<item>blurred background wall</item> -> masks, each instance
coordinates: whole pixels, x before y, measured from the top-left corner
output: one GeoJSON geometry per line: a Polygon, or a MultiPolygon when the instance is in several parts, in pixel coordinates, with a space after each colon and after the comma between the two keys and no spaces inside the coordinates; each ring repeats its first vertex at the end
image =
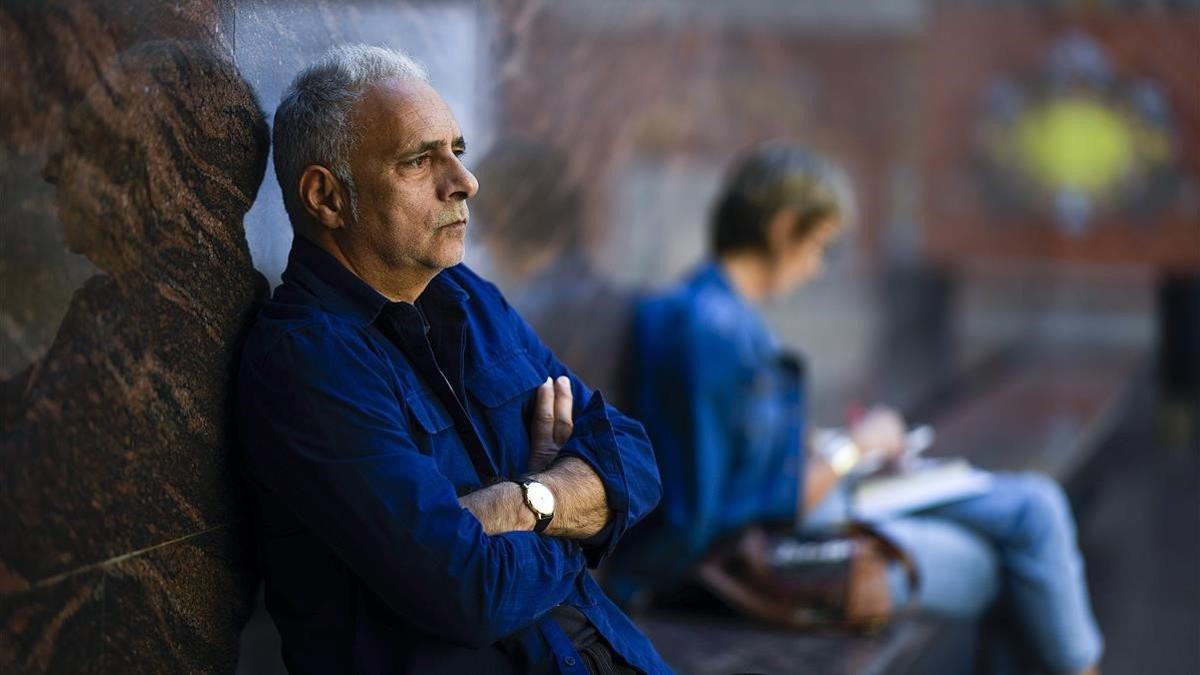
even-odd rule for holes
{"type": "MultiPolygon", "coordinates": [[[[278,283],[292,239],[276,182],[259,136],[281,93],[296,71],[333,44],[365,42],[403,48],[425,63],[469,140],[468,166],[477,167],[495,145],[518,138],[547,145],[565,158],[560,180],[579,191],[577,218],[583,254],[597,275],[631,295],[676,280],[703,256],[708,209],[725,167],[746,145],[775,136],[802,140],[845,165],[855,184],[858,213],[847,240],[818,282],[767,309],[779,336],[807,354],[817,423],[840,424],[857,405],[885,399],[938,426],[944,447],[992,468],[1038,468],[1072,484],[1100,619],[1109,638],[1108,672],[1194,672],[1200,668],[1200,477],[1197,466],[1200,286],[1200,2],[887,2],[670,0],[426,2],[195,0],[179,3],[5,0],[0,9],[0,376],[3,381],[3,473],[0,501],[0,669],[15,672],[230,670],[252,583],[227,426],[229,370],[253,299],[278,283]]],[[[469,248],[468,261],[511,293],[520,290],[481,240],[469,248]]],[[[524,185],[515,177],[481,186],[480,204],[524,185]]],[[[250,642],[270,640],[270,626],[252,623],[250,642]]],[[[472,228],[486,231],[489,214],[476,210],[472,228]]]]}

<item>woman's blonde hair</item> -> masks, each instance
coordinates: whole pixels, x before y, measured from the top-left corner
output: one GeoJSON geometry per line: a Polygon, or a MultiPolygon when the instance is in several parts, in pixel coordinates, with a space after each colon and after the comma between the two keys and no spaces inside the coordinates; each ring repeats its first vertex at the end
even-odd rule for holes
{"type": "Polygon", "coordinates": [[[734,166],[727,176],[712,215],[711,244],[715,254],[747,250],[767,251],[767,225],[779,210],[790,209],[798,214],[792,236],[797,240],[807,237],[818,224],[832,217],[848,221],[853,201],[848,180],[841,169],[821,156],[797,144],[781,141],[770,141],[751,149],[734,166]]]}

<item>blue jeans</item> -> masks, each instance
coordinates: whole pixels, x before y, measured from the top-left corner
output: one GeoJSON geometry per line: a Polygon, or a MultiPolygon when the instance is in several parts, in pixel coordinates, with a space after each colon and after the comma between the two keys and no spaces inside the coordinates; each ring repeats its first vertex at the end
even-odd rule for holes
{"type": "MultiPolygon", "coordinates": [[[[1104,646],[1090,606],[1072,513],[1061,487],[1051,479],[1035,474],[1001,474],[995,474],[992,490],[986,494],[940,506],[879,524],[881,530],[890,535],[912,556],[922,577],[917,603],[921,609],[957,618],[976,617],[1001,596],[1012,608],[1021,628],[1043,664],[1053,672],[1071,672],[1098,662],[1104,646]]],[[[814,511],[806,525],[829,523],[845,517],[846,495],[839,490],[814,511]]],[[[893,569],[892,593],[897,607],[908,601],[908,590],[900,569],[893,569]]]]}

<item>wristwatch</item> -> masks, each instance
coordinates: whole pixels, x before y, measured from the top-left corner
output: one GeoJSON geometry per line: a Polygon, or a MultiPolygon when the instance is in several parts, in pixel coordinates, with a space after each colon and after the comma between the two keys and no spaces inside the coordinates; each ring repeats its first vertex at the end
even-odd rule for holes
{"type": "Polygon", "coordinates": [[[537,519],[533,529],[533,533],[541,533],[547,528],[554,516],[555,506],[555,497],[551,490],[542,483],[526,476],[515,482],[522,488],[526,506],[531,510],[537,519]]]}
{"type": "Polygon", "coordinates": [[[843,478],[854,470],[863,458],[863,451],[847,434],[837,431],[825,431],[821,435],[816,448],[818,454],[822,456],[838,478],[843,478]]]}

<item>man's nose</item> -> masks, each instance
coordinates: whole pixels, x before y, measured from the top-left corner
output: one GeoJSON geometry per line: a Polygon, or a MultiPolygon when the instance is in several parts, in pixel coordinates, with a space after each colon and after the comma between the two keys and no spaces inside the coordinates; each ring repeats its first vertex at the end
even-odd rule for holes
{"type": "Polygon", "coordinates": [[[448,174],[445,181],[445,198],[452,200],[461,201],[469,198],[476,194],[479,186],[476,178],[456,156],[448,170],[448,174]]]}

